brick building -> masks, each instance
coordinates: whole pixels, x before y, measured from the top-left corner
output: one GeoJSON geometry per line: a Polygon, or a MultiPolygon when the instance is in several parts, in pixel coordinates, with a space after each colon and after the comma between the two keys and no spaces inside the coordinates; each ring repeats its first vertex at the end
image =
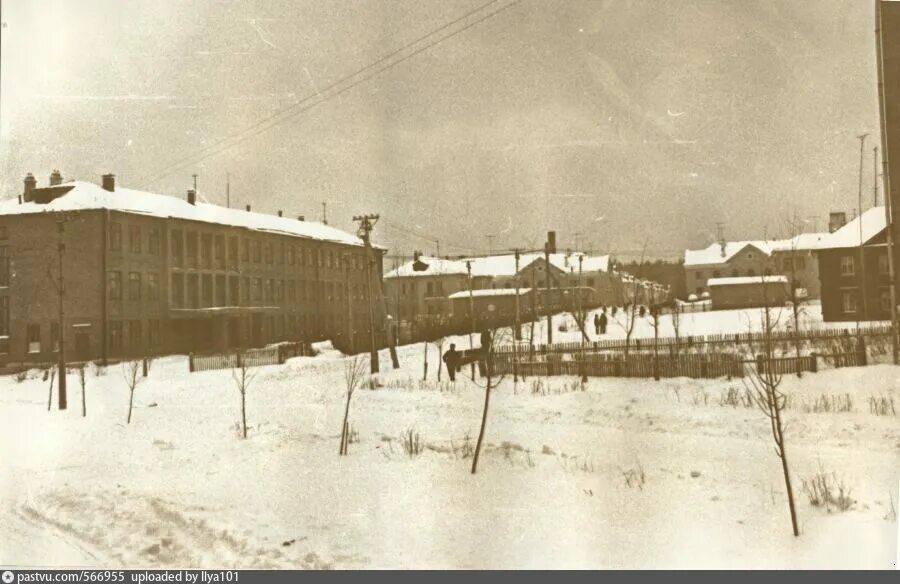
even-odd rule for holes
{"type": "Polygon", "coordinates": [[[362,239],[327,225],[279,216],[273,216],[198,202],[192,190],[184,199],[116,187],[114,175],[104,175],[102,186],[86,182],[63,182],[55,172],[48,187],[40,188],[29,174],[22,197],[0,202],[0,363],[53,361],[59,338],[59,298],[57,284],[60,262],[65,283],[63,332],[69,358],[83,360],[256,346],[278,341],[332,339],[345,346],[367,347],[369,338],[366,275],[370,273],[375,291],[381,279],[383,249],[375,248],[367,257],[362,239]],[[61,263],[58,247],[64,245],[61,263]]]}

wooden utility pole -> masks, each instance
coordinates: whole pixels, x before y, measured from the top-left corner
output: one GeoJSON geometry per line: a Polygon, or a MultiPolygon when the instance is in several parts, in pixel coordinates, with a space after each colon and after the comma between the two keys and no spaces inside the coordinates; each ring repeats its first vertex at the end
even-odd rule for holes
{"type": "Polygon", "coordinates": [[[876,145],[873,150],[873,207],[878,207],[878,150],[880,149],[876,145]]]}
{"type": "Polygon", "coordinates": [[[67,395],[65,345],[64,293],[65,294],[63,265],[64,261],[65,244],[63,238],[65,228],[65,224],[62,220],[57,223],[58,234],[59,238],[58,245],[58,283],[57,281],[59,303],[58,312],[58,340],[59,344],[58,359],[58,372],[59,380],[58,391],[59,409],[63,410],[67,409],[67,395]]]}
{"type": "Polygon", "coordinates": [[[346,308],[347,312],[346,317],[347,321],[346,328],[347,339],[346,340],[347,350],[349,354],[355,354],[355,347],[353,327],[353,307],[350,283],[351,257],[349,253],[344,253],[342,257],[344,265],[345,279],[344,285],[346,302],[346,308]]]}
{"type": "MultiPolygon", "coordinates": [[[[863,224],[862,217],[863,213],[862,202],[863,178],[864,150],[865,140],[869,134],[865,133],[858,136],[860,143],[859,187],[858,194],[858,207],[860,246],[860,253],[859,286],[860,294],[861,312],[858,309],[857,314],[862,316],[863,319],[868,318],[865,267],[865,253],[863,237],[863,224]]],[[[857,328],[859,333],[859,323],[860,319],[858,315],[857,322],[857,328]]]]}
{"type": "Polygon", "coordinates": [[[193,183],[193,188],[196,194],[197,190],[197,180],[199,175],[195,173],[193,175],[192,173],[193,183]]]}
{"type": "MultiPolygon", "coordinates": [[[[474,351],[473,334],[475,327],[474,300],[473,291],[472,276],[471,261],[467,260],[466,265],[468,278],[469,298],[470,326],[469,340],[470,350],[474,351]]],[[[474,361],[471,364],[471,371],[470,371],[473,382],[475,378],[475,366],[474,361]]]]}
{"type": "Polygon", "coordinates": [[[550,288],[550,245],[548,240],[544,245],[545,257],[545,296],[544,303],[546,311],[547,341],[548,345],[553,343],[552,311],[549,292],[550,288]]]}
{"type": "Polygon", "coordinates": [[[520,252],[517,248],[515,251],[515,283],[516,287],[515,310],[515,321],[514,340],[518,341],[522,339],[520,316],[520,277],[519,273],[520,269],[520,252]]]}
{"type": "Polygon", "coordinates": [[[891,206],[892,192],[890,184],[889,163],[889,151],[887,147],[887,133],[885,116],[886,112],[886,106],[884,96],[881,24],[881,0],[876,0],[876,49],[881,130],[882,150],[882,174],[884,182],[884,192],[886,223],[887,247],[889,269],[891,312],[893,361],[895,365],[900,364],[900,348],[898,348],[898,329],[897,298],[895,281],[896,271],[894,264],[892,210],[891,206]]]}
{"type": "Polygon", "coordinates": [[[371,261],[371,251],[370,234],[379,217],[376,213],[376,215],[370,215],[354,216],[352,221],[359,222],[359,227],[357,233],[364,243],[365,255],[366,286],[370,336],[370,372],[374,374],[379,372],[379,363],[376,344],[374,322],[374,312],[372,292],[371,261]]]}

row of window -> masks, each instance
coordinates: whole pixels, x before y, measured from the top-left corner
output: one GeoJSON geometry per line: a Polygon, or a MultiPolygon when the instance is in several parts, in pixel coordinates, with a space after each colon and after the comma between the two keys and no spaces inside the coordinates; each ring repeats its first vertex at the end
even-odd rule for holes
{"type": "MultiPolygon", "coordinates": [[[[841,276],[856,276],[856,270],[857,256],[851,255],[842,255],[840,261],[840,270],[841,276]]],[[[877,269],[879,275],[888,275],[890,270],[888,257],[885,253],[878,256],[878,265],[877,269]]]]}
{"type": "MultiPolygon", "coordinates": [[[[251,277],[217,274],[191,274],[173,273],[171,277],[172,297],[172,305],[176,308],[194,308],[250,305],[255,302],[288,303],[313,302],[319,299],[325,301],[341,301],[346,299],[344,283],[338,282],[320,282],[251,277]]],[[[363,300],[365,296],[365,287],[361,284],[350,284],[349,289],[350,300],[363,300]]]]}
{"type": "MultiPolygon", "coordinates": [[[[842,312],[846,314],[855,314],[859,310],[858,299],[858,294],[856,290],[844,290],[841,294],[841,302],[842,312]]],[[[879,291],[879,306],[882,313],[886,314],[891,311],[890,289],[883,289],[879,291]]]]}
{"type": "Polygon", "coordinates": [[[158,273],[152,272],[144,274],[132,271],[127,273],[127,292],[123,280],[123,273],[119,271],[108,271],[107,276],[107,292],[109,300],[117,301],[126,296],[128,301],[158,301],[160,292],[160,282],[158,273]]]}
{"type": "MultiPolygon", "coordinates": [[[[262,241],[257,238],[230,236],[193,231],[173,230],[169,233],[173,264],[178,267],[210,269],[237,269],[240,263],[271,264],[312,267],[365,269],[364,254],[359,252],[354,253],[317,249],[291,244],[286,242],[262,241]]],[[[118,222],[110,222],[108,244],[110,251],[122,251],[127,241],[127,252],[136,254],[145,253],[159,256],[161,249],[161,228],[155,227],[143,228],[137,225],[124,225],[118,222]]]]}

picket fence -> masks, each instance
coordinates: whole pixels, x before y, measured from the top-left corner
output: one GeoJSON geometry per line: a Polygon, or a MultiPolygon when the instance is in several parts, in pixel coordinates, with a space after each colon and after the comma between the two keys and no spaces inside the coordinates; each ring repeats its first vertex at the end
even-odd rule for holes
{"type": "Polygon", "coordinates": [[[270,347],[225,353],[197,355],[189,354],[189,372],[234,368],[243,366],[252,367],[268,365],[281,365],[289,358],[299,356],[312,356],[313,352],[309,343],[301,342],[285,343],[270,347]]]}

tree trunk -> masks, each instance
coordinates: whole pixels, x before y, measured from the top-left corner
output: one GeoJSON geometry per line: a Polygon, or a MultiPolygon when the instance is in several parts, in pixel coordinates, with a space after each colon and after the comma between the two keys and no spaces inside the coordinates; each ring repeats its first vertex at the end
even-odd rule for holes
{"type": "Polygon", "coordinates": [[[81,391],[82,413],[82,417],[86,417],[86,400],[85,391],[86,387],[85,380],[84,376],[85,374],[83,369],[80,370],[81,386],[81,391]]]}
{"type": "Polygon", "coordinates": [[[428,343],[423,341],[423,381],[427,381],[428,361],[428,343]]]}
{"type": "Polygon", "coordinates": [[[489,400],[491,388],[491,380],[490,373],[488,373],[487,382],[485,393],[485,399],[482,420],[473,458],[473,462],[471,470],[471,474],[476,474],[477,466],[485,432],[489,406],[489,400]]]}
{"type": "Polygon", "coordinates": [[[345,407],[345,411],[342,426],[342,431],[341,446],[339,454],[342,455],[346,455],[348,451],[348,444],[349,438],[347,429],[348,427],[349,407],[352,394],[348,392],[345,407]]]}
{"type": "Polygon", "coordinates": [[[134,387],[130,388],[129,405],[127,420],[127,424],[131,424],[130,423],[132,417],[133,401],[134,391],[134,387]]]}
{"type": "Polygon", "coordinates": [[[246,439],[247,435],[246,409],[246,387],[241,392],[241,402],[242,424],[243,438],[246,439]]]}
{"type": "Polygon", "coordinates": [[[52,393],[55,375],[51,370],[50,379],[49,389],[48,396],[48,404],[47,409],[48,413],[51,409],[52,403],[52,393]]]}
{"type": "Polygon", "coordinates": [[[784,440],[782,424],[779,409],[775,409],[775,422],[778,434],[779,450],[782,467],[785,483],[792,526],[793,534],[795,537],[799,537],[799,532],[794,498],[790,476],[784,440]]]}

